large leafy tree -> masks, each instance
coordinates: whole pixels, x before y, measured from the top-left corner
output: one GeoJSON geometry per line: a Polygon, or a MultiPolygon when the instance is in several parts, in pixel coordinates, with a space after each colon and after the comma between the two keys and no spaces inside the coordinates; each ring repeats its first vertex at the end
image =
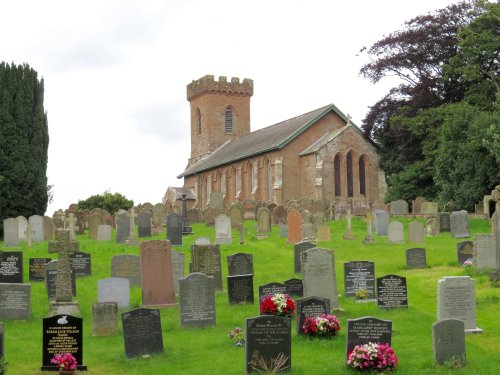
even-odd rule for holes
{"type": "Polygon", "coordinates": [[[0,66],[0,235],[3,230],[3,219],[20,215],[27,216],[35,214],[43,215],[46,210],[48,199],[48,192],[46,171],[47,167],[47,157],[49,138],[47,116],[43,106],[44,96],[44,79],[38,79],[37,72],[26,64],[21,65],[9,64],[2,62],[0,66]]]}
{"type": "Polygon", "coordinates": [[[93,195],[89,197],[84,200],[79,200],[77,204],[80,210],[86,209],[91,210],[95,208],[100,208],[108,211],[113,215],[120,209],[128,210],[133,206],[134,202],[128,199],[123,195],[119,193],[110,193],[109,191],[105,191],[103,194],[99,194],[93,195]]]}

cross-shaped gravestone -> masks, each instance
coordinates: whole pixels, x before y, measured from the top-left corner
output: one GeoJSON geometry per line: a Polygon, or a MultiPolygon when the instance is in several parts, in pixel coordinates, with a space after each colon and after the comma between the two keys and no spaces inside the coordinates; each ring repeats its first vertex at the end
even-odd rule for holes
{"type": "Polygon", "coordinates": [[[135,218],[137,215],[134,211],[134,207],[131,207],[130,212],[130,229],[128,238],[126,243],[129,245],[137,245],[137,241],[135,235],[135,218]]]}
{"type": "Polygon", "coordinates": [[[56,232],[57,241],[52,245],[52,249],[58,252],[57,277],[56,280],[56,302],[72,302],[72,293],[71,270],[69,254],[71,252],[75,252],[76,247],[74,245],[76,241],[70,241],[70,232],[66,229],[58,229],[56,232]]]}
{"type": "Polygon", "coordinates": [[[69,213],[69,215],[68,220],[67,218],[69,232],[70,236],[70,240],[73,241],[75,240],[75,225],[77,220],[75,218],[73,213],[69,213]]]}
{"type": "Polygon", "coordinates": [[[346,230],[343,236],[343,239],[350,240],[354,240],[355,238],[354,234],[352,230],[352,215],[351,202],[349,202],[347,206],[346,213],[346,230]]]}
{"type": "Polygon", "coordinates": [[[32,227],[31,223],[28,222],[26,233],[27,239],[27,244],[28,248],[31,248],[32,246],[32,236],[33,232],[32,231],[32,227]]]}
{"type": "Polygon", "coordinates": [[[364,240],[363,241],[364,244],[372,243],[375,242],[375,241],[372,236],[372,217],[371,204],[366,215],[367,229],[367,233],[364,240]]]}
{"type": "Polygon", "coordinates": [[[495,210],[496,214],[496,227],[494,228],[494,232],[496,239],[496,262],[497,266],[496,271],[491,273],[490,278],[493,281],[500,281],[500,184],[491,192],[492,199],[496,202],[496,206],[495,210]]]}

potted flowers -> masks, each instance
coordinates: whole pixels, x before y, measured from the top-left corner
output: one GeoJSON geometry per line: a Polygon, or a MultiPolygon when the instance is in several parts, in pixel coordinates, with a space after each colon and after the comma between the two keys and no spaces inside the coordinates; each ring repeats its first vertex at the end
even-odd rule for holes
{"type": "Polygon", "coordinates": [[[57,354],[51,359],[51,363],[55,365],[60,375],[61,374],[74,374],[76,370],[77,365],[77,361],[73,355],[69,353],[63,354],[57,354]]]}
{"type": "Polygon", "coordinates": [[[311,337],[320,337],[331,338],[337,336],[341,328],[338,320],[335,315],[326,314],[322,314],[318,316],[311,316],[306,318],[303,325],[303,330],[305,334],[311,337]]]}
{"type": "Polygon", "coordinates": [[[295,302],[290,298],[288,294],[275,293],[277,294],[268,294],[262,301],[260,305],[260,313],[263,314],[278,315],[276,316],[291,317],[295,312],[295,302]]]}
{"type": "Polygon", "coordinates": [[[243,331],[240,327],[236,327],[234,330],[230,330],[228,334],[228,337],[235,342],[235,346],[238,347],[244,347],[245,345],[245,340],[243,331]]]}
{"type": "Polygon", "coordinates": [[[376,343],[368,342],[370,343],[355,346],[348,356],[347,363],[348,366],[359,370],[374,370],[379,371],[392,370],[398,365],[398,358],[392,348],[389,344],[376,343]]]}

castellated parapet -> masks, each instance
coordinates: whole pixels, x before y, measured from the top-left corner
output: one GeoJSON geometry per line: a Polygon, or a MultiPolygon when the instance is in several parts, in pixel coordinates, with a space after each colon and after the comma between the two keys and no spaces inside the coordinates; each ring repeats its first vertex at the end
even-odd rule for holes
{"type": "Polygon", "coordinates": [[[244,78],[241,83],[239,77],[232,77],[229,83],[226,76],[220,76],[218,81],[215,81],[213,75],[207,75],[197,80],[193,80],[190,84],[187,85],[187,99],[190,103],[195,98],[206,93],[219,94],[230,94],[252,96],[253,94],[253,79],[244,78]]]}

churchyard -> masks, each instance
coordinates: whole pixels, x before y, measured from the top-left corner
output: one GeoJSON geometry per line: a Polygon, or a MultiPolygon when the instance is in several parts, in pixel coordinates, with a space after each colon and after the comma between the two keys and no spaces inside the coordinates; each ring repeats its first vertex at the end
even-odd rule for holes
{"type": "MultiPolygon", "coordinates": [[[[477,234],[491,234],[491,220],[469,218],[469,237],[453,238],[449,232],[423,237],[419,235],[419,224],[426,225],[423,218],[391,217],[390,222],[398,221],[395,231],[404,228],[403,234],[391,235],[393,225],[384,228],[390,233],[378,235],[376,226],[368,239],[366,218],[354,217],[349,229],[344,219],[326,222],[327,230],[323,241],[316,241],[316,247],[333,250],[337,292],[330,304],[339,320],[341,328],[339,335],[328,341],[297,334],[297,315],[291,320],[291,374],[353,374],[357,372],[346,368],[346,344],[348,327],[367,323],[361,317],[371,317],[391,322],[391,344],[400,359],[396,374],[497,374],[500,367],[500,321],[498,311],[500,304],[500,285],[491,282],[487,266],[480,270],[470,270],[458,263],[470,249],[464,241],[474,241],[477,234]],[[438,365],[435,360],[433,338],[433,325],[438,319],[455,301],[450,300],[438,306],[449,286],[449,276],[472,276],[473,284],[467,278],[459,279],[475,292],[475,301],[465,301],[451,309],[475,310],[475,315],[465,328],[481,329],[483,333],[466,333],[465,338],[466,366],[458,369],[451,360],[438,365]],[[366,300],[358,301],[354,294],[361,287],[369,292],[366,300]],[[417,227],[410,236],[409,227],[417,227]]],[[[207,276],[199,274],[185,279],[175,288],[177,293],[192,293],[197,299],[183,298],[167,292],[161,303],[168,306],[159,308],[159,315],[139,309],[145,299],[150,298],[149,304],[155,304],[156,295],[142,296],[140,280],[130,277],[125,285],[115,284],[112,279],[112,258],[121,255],[140,256],[140,242],[167,239],[164,231],[146,238],[140,236],[136,227],[136,246],[116,242],[117,231],[112,230],[110,240],[100,241],[89,239],[89,233],[76,235],[80,252],[73,265],[76,275],[72,301],[78,301],[81,311],[83,363],[89,375],[124,374],[246,374],[245,348],[239,347],[228,337],[228,332],[239,326],[246,331],[246,319],[259,317],[259,286],[271,290],[289,279],[304,279],[311,270],[296,259],[308,246],[295,250],[293,244],[288,242],[284,228],[274,224],[269,233],[260,233],[255,220],[245,220],[243,231],[233,227],[230,240],[225,232],[220,247],[220,268],[211,264],[215,284],[202,284],[207,276]],[[102,314],[106,315],[106,308],[114,312],[118,325],[93,323],[93,305],[116,294],[118,306],[102,305],[102,314]],[[248,257],[230,258],[231,278],[228,278],[228,256],[238,253],[253,254],[253,278],[240,275],[248,270],[248,257]],[[255,301],[240,304],[241,294],[228,292],[235,284],[246,290],[253,284],[252,298],[246,295],[244,301],[255,301]],[[146,329],[147,339],[125,342],[124,335],[130,338],[140,336],[141,332],[132,332],[135,321],[142,321],[142,329],[146,329]],[[141,357],[142,347],[155,347],[159,353],[141,357]],[[110,336],[96,336],[104,332],[110,336]]],[[[8,374],[41,374],[45,324],[50,304],[44,281],[35,281],[35,270],[41,268],[32,262],[30,278],[30,258],[44,258],[57,259],[57,253],[49,251],[48,241],[38,241],[29,246],[21,241],[17,247],[0,247],[6,256],[11,251],[22,251],[22,283],[30,285],[30,308],[21,319],[3,319],[5,360],[9,363],[8,374]]],[[[172,250],[184,255],[183,276],[189,275],[189,261],[195,271],[203,267],[203,260],[191,258],[191,246],[196,243],[216,243],[215,229],[195,222],[191,227],[193,234],[182,236],[182,245],[171,246],[172,250]]],[[[459,341],[457,345],[460,353],[460,338],[464,331],[459,327],[435,327],[436,334],[459,341]]],[[[162,284],[164,275],[153,273],[142,279],[143,283],[162,284]]],[[[321,293],[326,285],[309,281],[304,290],[321,293]]],[[[209,258],[217,263],[217,253],[209,258]]],[[[296,280],[289,283],[300,288],[296,280]]]]}

